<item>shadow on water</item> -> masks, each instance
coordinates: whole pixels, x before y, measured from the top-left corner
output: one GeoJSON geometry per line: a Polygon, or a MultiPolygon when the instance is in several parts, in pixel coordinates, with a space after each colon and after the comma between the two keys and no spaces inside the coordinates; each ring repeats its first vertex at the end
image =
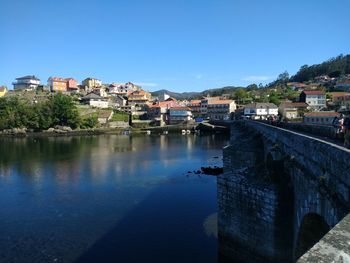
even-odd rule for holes
{"type": "Polygon", "coordinates": [[[218,241],[213,237],[208,237],[205,232],[202,224],[198,224],[199,221],[203,223],[208,214],[206,206],[215,206],[215,200],[209,200],[203,197],[202,191],[206,191],[205,186],[196,189],[189,184],[182,185],[182,194],[175,199],[173,197],[178,190],[176,186],[177,182],[157,188],[150,193],[147,198],[130,212],[91,247],[75,261],[76,263],[95,262],[205,262],[216,262],[217,258],[215,250],[218,241]],[[170,208],[164,210],[164,206],[170,208]],[[193,209],[194,205],[196,208],[195,212],[193,209]]]}

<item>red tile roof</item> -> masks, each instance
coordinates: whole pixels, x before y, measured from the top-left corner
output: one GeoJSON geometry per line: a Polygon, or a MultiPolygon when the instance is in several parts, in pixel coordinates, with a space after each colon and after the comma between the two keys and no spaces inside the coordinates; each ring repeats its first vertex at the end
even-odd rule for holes
{"type": "Polygon", "coordinates": [[[335,116],[339,117],[340,115],[341,114],[333,111],[321,111],[319,112],[313,112],[305,113],[304,116],[307,117],[335,117],[335,116]]]}
{"type": "Polygon", "coordinates": [[[307,103],[301,102],[284,102],[280,104],[282,105],[280,106],[284,106],[286,108],[303,108],[303,107],[305,108],[309,106],[307,103]]]}
{"type": "Polygon", "coordinates": [[[332,98],[340,97],[350,94],[350,92],[332,92],[329,94],[333,97],[332,98]]]}
{"type": "Polygon", "coordinates": [[[303,93],[305,93],[307,95],[325,95],[325,92],[322,90],[304,90],[303,93]]]}

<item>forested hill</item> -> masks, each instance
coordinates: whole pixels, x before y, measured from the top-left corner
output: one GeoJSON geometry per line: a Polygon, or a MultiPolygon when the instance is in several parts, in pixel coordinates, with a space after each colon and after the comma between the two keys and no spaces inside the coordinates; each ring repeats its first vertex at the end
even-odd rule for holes
{"type": "Polygon", "coordinates": [[[322,63],[309,66],[304,64],[295,75],[290,78],[290,81],[303,82],[312,80],[316,77],[322,75],[327,75],[330,77],[338,77],[344,74],[350,74],[350,55],[339,55],[338,57],[332,58],[322,63]]]}

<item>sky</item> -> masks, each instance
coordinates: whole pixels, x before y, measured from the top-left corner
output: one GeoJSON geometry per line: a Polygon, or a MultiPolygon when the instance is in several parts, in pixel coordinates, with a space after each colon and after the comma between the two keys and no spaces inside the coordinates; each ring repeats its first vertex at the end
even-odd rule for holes
{"type": "Polygon", "coordinates": [[[286,70],[293,76],[302,65],[319,63],[337,55],[350,53],[350,0],[171,0],[44,0],[0,0],[0,85],[6,85],[11,88],[15,78],[27,75],[37,75],[45,85],[49,76],[72,77],[80,81],[88,77],[100,78],[104,83],[124,83],[130,81],[140,85],[145,89],[151,91],[166,89],[176,92],[196,91],[227,86],[246,86],[253,83],[269,83],[286,70]]]}

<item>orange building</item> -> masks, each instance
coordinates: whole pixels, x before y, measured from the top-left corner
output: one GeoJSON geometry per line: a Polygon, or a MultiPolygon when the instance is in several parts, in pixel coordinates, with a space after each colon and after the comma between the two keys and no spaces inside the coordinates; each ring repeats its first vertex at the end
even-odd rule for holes
{"type": "Polygon", "coordinates": [[[66,79],[58,77],[50,77],[48,80],[48,86],[49,86],[51,91],[54,92],[60,92],[73,91],[78,89],[77,86],[77,82],[75,79],[71,78],[66,78],[66,79]]]}
{"type": "Polygon", "coordinates": [[[78,82],[74,79],[72,78],[68,78],[66,79],[67,83],[67,89],[73,91],[78,90],[77,83],[78,82]]]}

